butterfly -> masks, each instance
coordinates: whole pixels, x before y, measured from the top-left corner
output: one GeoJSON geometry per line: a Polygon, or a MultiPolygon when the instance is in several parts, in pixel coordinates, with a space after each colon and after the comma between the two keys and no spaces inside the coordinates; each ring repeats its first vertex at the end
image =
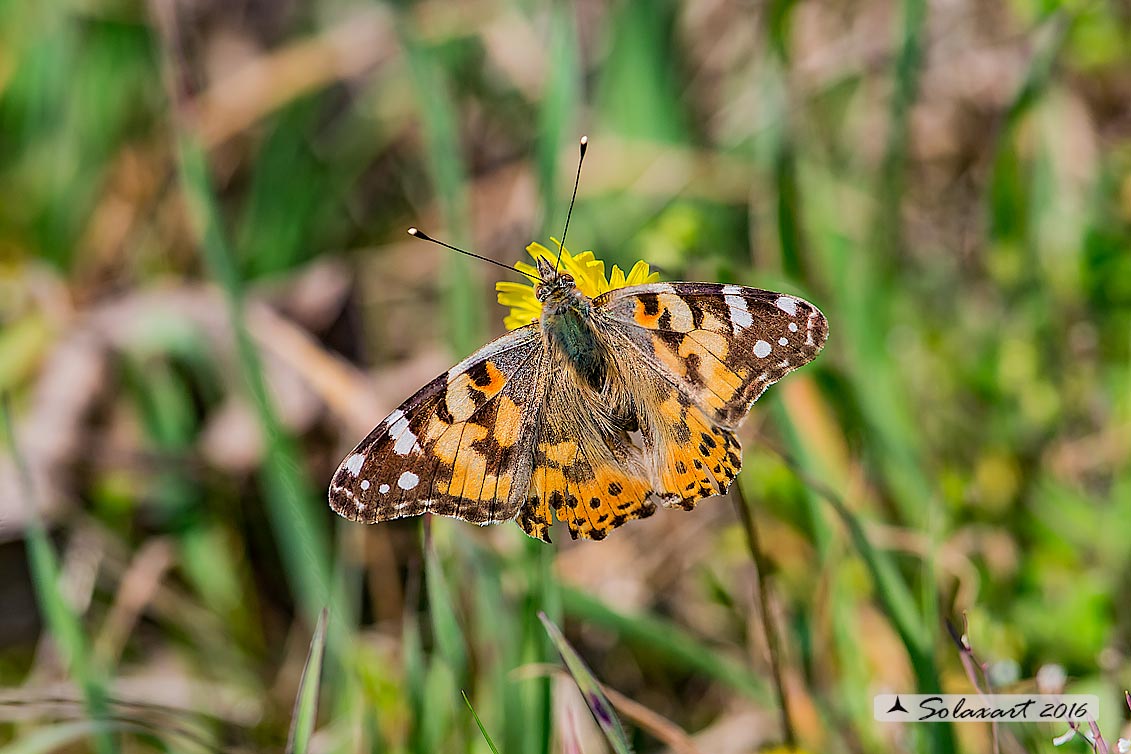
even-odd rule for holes
{"type": "Polygon", "coordinates": [[[816,357],[827,339],[828,321],[814,305],[793,295],[735,285],[692,282],[654,283],[617,288],[591,299],[580,291],[573,276],[539,256],[535,292],[542,309],[539,319],[496,339],[423,387],[381,422],[341,463],[328,489],[331,508],[347,519],[371,523],[428,513],[450,516],[481,525],[515,520],[526,534],[550,542],[551,513],[566,524],[572,537],[598,540],[628,521],[652,515],[659,505],[692,509],[702,498],[725,493],[741,468],[741,447],[735,433],[764,389],[816,357]]]}

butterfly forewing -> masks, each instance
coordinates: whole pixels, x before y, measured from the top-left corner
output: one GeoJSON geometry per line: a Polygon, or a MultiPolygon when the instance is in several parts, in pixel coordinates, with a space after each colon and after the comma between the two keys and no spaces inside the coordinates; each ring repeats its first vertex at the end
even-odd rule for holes
{"type": "Polygon", "coordinates": [[[823,346],[828,334],[827,320],[815,306],[795,296],[741,286],[706,283],[660,283],[613,290],[594,302],[611,329],[636,347],[644,363],[705,412],[712,422],[731,429],[740,424],[753,404],[767,387],[813,359],[823,346]]]}
{"type": "Polygon", "coordinates": [[[381,422],[345,459],[332,478],[329,494],[331,507],[345,518],[371,523],[430,512],[484,524],[512,519],[525,499],[530,477],[532,449],[540,410],[544,353],[537,327],[526,326],[497,339],[424,387],[381,422]]]}

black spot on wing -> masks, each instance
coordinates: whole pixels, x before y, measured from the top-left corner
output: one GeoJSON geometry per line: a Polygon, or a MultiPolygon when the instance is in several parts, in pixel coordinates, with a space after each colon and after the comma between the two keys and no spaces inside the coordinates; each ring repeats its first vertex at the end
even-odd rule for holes
{"type": "Polygon", "coordinates": [[[487,360],[480,360],[469,367],[466,372],[468,376],[477,387],[483,388],[491,384],[492,380],[491,376],[487,368],[487,360]]]}
{"type": "Polygon", "coordinates": [[[449,425],[454,423],[455,419],[447,405],[446,400],[440,400],[438,404],[436,412],[437,417],[444,423],[449,425]]]}
{"type": "Polygon", "coordinates": [[[638,298],[644,309],[644,313],[649,316],[656,316],[659,311],[659,304],[658,295],[654,293],[643,293],[638,298]]]}

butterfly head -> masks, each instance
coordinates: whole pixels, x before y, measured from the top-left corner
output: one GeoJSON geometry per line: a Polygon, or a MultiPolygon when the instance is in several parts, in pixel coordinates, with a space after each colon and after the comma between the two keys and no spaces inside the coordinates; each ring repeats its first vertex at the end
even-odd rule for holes
{"type": "Polygon", "coordinates": [[[567,272],[555,270],[554,266],[546,259],[538,256],[537,263],[541,282],[535,286],[535,298],[542,303],[543,309],[557,312],[578,304],[585,296],[578,290],[574,276],[567,272]]]}

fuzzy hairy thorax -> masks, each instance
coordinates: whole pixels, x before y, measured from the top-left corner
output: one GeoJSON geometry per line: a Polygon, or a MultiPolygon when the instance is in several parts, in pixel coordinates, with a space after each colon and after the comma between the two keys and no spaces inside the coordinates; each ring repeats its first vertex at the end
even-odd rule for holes
{"type": "Polygon", "coordinates": [[[600,394],[605,394],[608,386],[610,356],[607,345],[599,335],[594,323],[594,301],[579,290],[573,277],[567,273],[556,271],[544,258],[538,258],[538,269],[543,281],[536,287],[536,296],[542,303],[541,328],[544,340],[559,367],[569,369],[580,383],[600,394]]]}

